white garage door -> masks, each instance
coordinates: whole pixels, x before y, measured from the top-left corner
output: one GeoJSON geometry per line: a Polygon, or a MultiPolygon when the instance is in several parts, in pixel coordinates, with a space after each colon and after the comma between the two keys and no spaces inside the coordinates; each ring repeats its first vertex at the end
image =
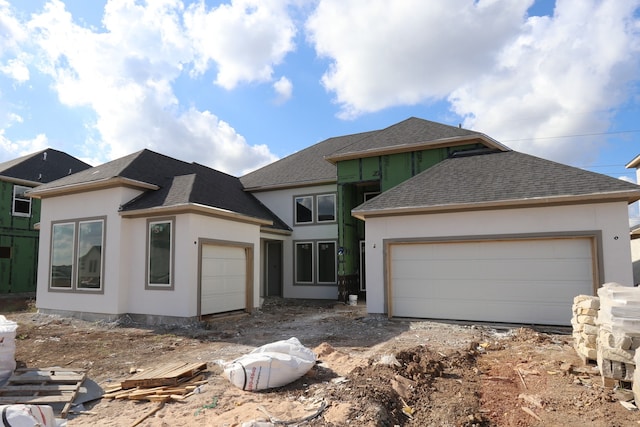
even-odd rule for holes
{"type": "Polygon", "coordinates": [[[247,263],[245,249],[241,247],[207,244],[202,245],[201,274],[201,315],[246,309],[247,284],[247,263]]]}
{"type": "Polygon", "coordinates": [[[593,294],[594,271],[590,238],[455,242],[448,243],[392,244],[390,248],[390,311],[393,316],[502,322],[565,325],[570,324],[572,299],[579,294],[593,294]]]}

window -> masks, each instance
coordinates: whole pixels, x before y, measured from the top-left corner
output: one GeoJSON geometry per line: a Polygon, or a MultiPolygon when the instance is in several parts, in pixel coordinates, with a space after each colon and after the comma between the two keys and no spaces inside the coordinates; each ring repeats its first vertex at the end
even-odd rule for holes
{"type": "Polygon", "coordinates": [[[25,192],[32,188],[18,185],[14,185],[13,196],[12,215],[15,216],[31,217],[31,199],[25,195],[25,192]]]}
{"type": "Polygon", "coordinates": [[[325,195],[319,195],[316,197],[317,205],[317,222],[330,222],[336,220],[336,205],[335,201],[336,197],[335,194],[329,194],[325,195]]]}
{"type": "Polygon", "coordinates": [[[52,224],[51,253],[50,288],[72,290],[102,290],[103,276],[104,219],[93,219],[89,220],[77,220],[52,224]]]}
{"type": "Polygon", "coordinates": [[[302,242],[295,242],[295,284],[310,285],[316,284],[325,285],[329,284],[334,285],[337,283],[337,253],[336,249],[337,243],[334,241],[304,241],[302,242]]]}
{"type": "Polygon", "coordinates": [[[152,287],[170,287],[172,283],[173,245],[173,220],[168,220],[148,221],[148,253],[147,276],[147,286],[152,287]]]}
{"type": "Polygon", "coordinates": [[[299,196],[294,197],[295,225],[333,222],[336,221],[336,194],[322,194],[314,196],[313,195],[299,196]]]}
{"type": "Polygon", "coordinates": [[[313,196],[305,196],[301,197],[295,197],[295,224],[305,223],[309,223],[313,222],[313,196]]]}
{"type": "Polygon", "coordinates": [[[81,288],[97,289],[101,288],[102,256],[103,226],[103,221],[83,221],[79,223],[78,238],[78,269],[77,288],[81,288]]]}
{"type": "Polygon", "coordinates": [[[296,283],[302,283],[309,284],[313,283],[313,242],[299,242],[295,244],[296,249],[295,252],[295,273],[296,283]]]}
{"type": "Polygon", "coordinates": [[[336,272],[337,262],[336,257],[337,255],[335,242],[329,242],[323,241],[318,243],[318,257],[317,261],[318,279],[318,283],[327,284],[334,284],[337,282],[336,277],[336,272]]]}

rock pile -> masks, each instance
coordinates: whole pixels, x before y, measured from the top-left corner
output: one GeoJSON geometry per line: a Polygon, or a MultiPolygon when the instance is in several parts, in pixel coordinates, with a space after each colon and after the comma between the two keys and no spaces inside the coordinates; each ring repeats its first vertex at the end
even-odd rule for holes
{"type": "Polygon", "coordinates": [[[598,326],[596,326],[596,320],[600,306],[600,301],[599,297],[586,295],[579,295],[574,298],[574,302],[572,308],[573,315],[571,320],[572,326],[575,350],[585,363],[590,361],[595,362],[597,358],[597,348],[598,326]]]}

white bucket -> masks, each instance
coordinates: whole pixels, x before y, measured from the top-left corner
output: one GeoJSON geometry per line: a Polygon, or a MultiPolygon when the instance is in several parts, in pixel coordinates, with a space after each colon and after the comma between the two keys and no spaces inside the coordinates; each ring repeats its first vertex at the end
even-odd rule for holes
{"type": "Polygon", "coordinates": [[[358,295],[349,295],[349,305],[353,306],[357,306],[358,299],[358,295]]]}

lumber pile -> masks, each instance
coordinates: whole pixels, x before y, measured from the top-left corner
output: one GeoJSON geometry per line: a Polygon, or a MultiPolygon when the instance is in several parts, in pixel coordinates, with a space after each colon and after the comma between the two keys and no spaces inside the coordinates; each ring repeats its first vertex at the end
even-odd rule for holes
{"type": "Polygon", "coordinates": [[[204,371],[208,368],[206,363],[191,363],[177,362],[159,366],[151,369],[142,371],[125,380],[113,387],[106,389],[102,397],[112,399],[123,399],[165,402],[172,400],[184,400],[194,393],[199,386],[206,383],[204,371]]]}
{"type": "Polygon", "coordinates": [[[574,298],[572,309],[572,317],[571,322],[572,326],[575,350],[585,363],[591,362],[595,363],[597,356],[597,340],[599,328],[596,324],[600,302],[599,297],[586,295],[579,295],[574,298]]]}
{"type": "Polygon", "coordinates": [[[634,287],[621,286],[615,283],[607,283],[597,290],[600,298],[600,308],[597,319],[598,330],[597,349],[597,362],[605,386],[612,381],[633,382],[636,363],[635,356],[637,350],[640,346],[640,288],[634,287]]]}

